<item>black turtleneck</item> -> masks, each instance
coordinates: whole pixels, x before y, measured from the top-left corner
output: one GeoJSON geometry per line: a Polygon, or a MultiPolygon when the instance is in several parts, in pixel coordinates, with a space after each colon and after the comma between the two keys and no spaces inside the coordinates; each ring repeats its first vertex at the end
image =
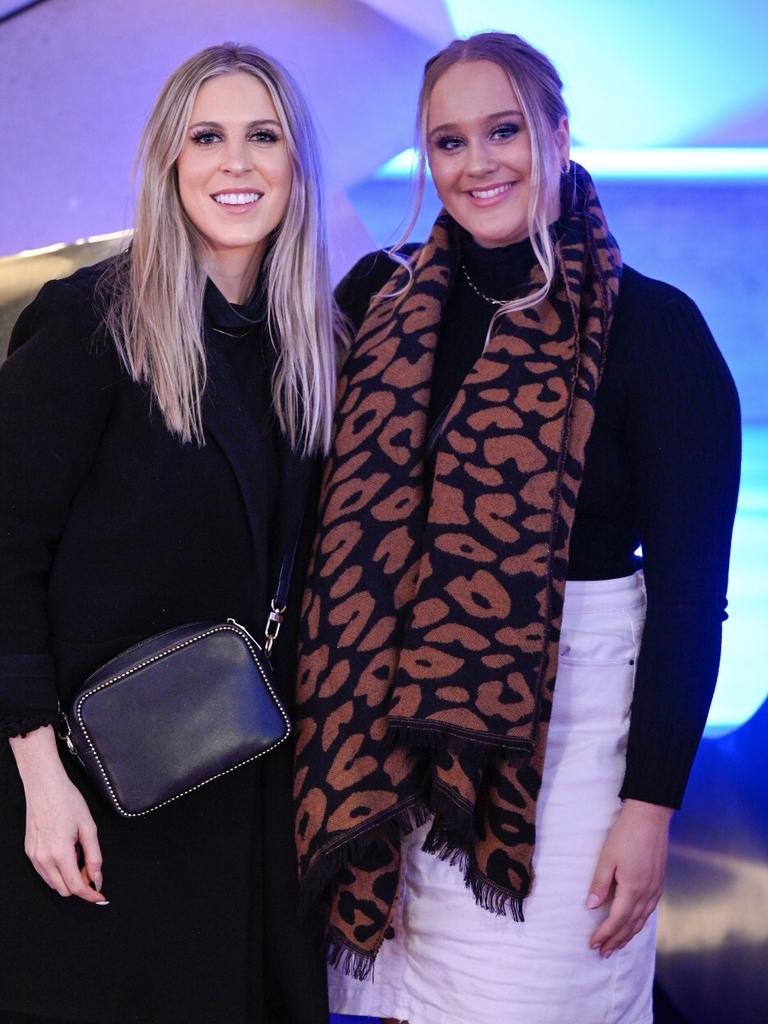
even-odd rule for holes
{"type": "Polygon", "coordinates": [[[435,358],[429,413],[429,428],[452,401],[465,377],[482,352],[488,327],[497,307],[479,294],[493,299],[506,301],[524,293],[535,258],[530,240],[526,239],[502,248],[485,248],[474,242],[468,233],[459,229],[461,258],[446,308],[435,358]]]}
{"type": "MultiPolygon", "coordinates": [[[[678,807],[706,720],[717,675],[726,590],[729,548],[738,484],[740,453],[739,404],[730,374],[695,304],[676,289],[625,267],[596,406],[570,545],[569,580],[609,579],[629,575],[642,565],[649,599],[636,677],[627,755],[627,772],[620,796],[678,807]]],[[[461,232],[461,258],[446,305],[436,351],[429,416],[433,425],[480,354],[495,307],[483,297],[507,300],[524,288],[535,259],[529,239],[503,248],[485,249],[461,232]]],[[[358,328],[373,294],[385,284],[395,267],[385,252],[364,256],[337,287],[337,301],[358,328]]]]}
{"type": "Polygon", "coordinates": [[[275,360],[275,350],[269,335],[264,297],[258,286],[248,303],[240,305],[230,303],[209,278],[204,297],[204,319],[206,346],[215,347],[233,369],[239,386],[239,394],[232,398],[239,399],[257,431],[265,440],[264,451],[269,456],[260,468],[267,492],[271,496],[269,514],[271,524],[277,505],[279,469],[278,430],[273,408],[271,379],[275,360]]]}
{"type": "Polygon", "coordinates": [[[241,305],[230,303],[209,278],[204,297],[204,317],[207,344],[214,344],[234,369],[243,390],[249,399],[249,407],[267,424],[271,409],[271,375],[274,362],[274,350],[270,341],[266,321],[266,306],[259,288],[248,303],[241,305]]]}

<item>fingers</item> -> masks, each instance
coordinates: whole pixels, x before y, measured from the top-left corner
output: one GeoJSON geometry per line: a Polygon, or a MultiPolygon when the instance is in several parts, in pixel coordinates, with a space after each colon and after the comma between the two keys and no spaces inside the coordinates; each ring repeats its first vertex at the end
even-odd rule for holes
{"type": "Polygon", "coordinates": [[[28,855],[31,862],[36,871],[41,878],[48,886],[56,891],[61,897],[67,897],[71,894],[53,859],[43,858],[38,858],[34,856],[28,855]]]}
{"type": "Polygon", "coordinates": [[[78,897],[88,902],[96,902],[103,900],[103,896],[90,887],[88,880],[81,871],[78,863],[76,847],[72,846],[66,852],[61,854],[57,862],[57,866],[70,894],[78,897]]]}
{"type": "Polygon", "coordinates": [[[97,891],[101,890],[103,884],[102,869],[102,857],[95,824],[91,824],[80,828],[79,832],[80,844],[83,852],[85,872],[97,891]]]}
{"type": "Polygon", "coordinates": [[[600,950],[600,954],[606,958],[610,957],[614,951],[615,952],[624,948],[631,939],[641,931],[647,920],[648,914],[633,915],[624,927],[619,930],[600,950]]]}
{"type": "Polygon", "coordinates": [[[87,841],[89,845],[85,863],[82,869],[78,866],[78,854],[76,845],[72,842],[50,850],[26,849],[27,855],[36,871],[45,883],[63,897],[75,896],[87,902],[104,904],[108,902],[102,892],[100,884],[93,888],[91,882],[96,885],[94,874],[101,880],[101,859],[94,826],[92,834],[87,841]]]}
{"type": "Polygon", "coordinates": [[[634,936],[640,932],[659,901],[660,893],[656,893],[650,898],[644,893],[618,889],[613,901],[609,915],[595,931],[590,940],[590,947],[599,951],[601,956],[607,957],[617,950],[623,948],[634,936]]]}
{"type": "Polygon", "coordinates": [[[607,857],[603,850],[590,886],[589,895],[587,899],[587,908],[591,910],[603,905],[609,896],[614,882],[615,874],[615,862],[607,857]]]}
{"type": "Polygon", "coordinates": [[[612,944],[617,935],[627,927],[635,906],[635,901],[625,889],[615,894],[608,915],[599,927],[594,932],[590,941],[591,948],[600,950],[601,955],[605,955],[613,949],[612,944]]]}
{"type": "Polygon", "coordinates": [[[75,896],[89,903],[105,903],[101,880],[102,861],[95,823],[84,797],[64,772],[54,745],[55,763],[44,762],[44,770],[29,772],[25,782],[26,816],[25,850],[37,872],[46,883],[62,896],[75,896]]]}
{"type": "Polygon", "coordinates": [[[605,839],[587,900],[587,908],[593,909],[606,904],[607,899],[611,900],[608,914],[590,938],[590,946],[605,957],[625,945],[644,925],[660,898],[667,853],[670,810],[634,801],[626,801],[605,839]],[[611,882],[614,886],[611,899],[611,882]]]}
{"type": "Polygon", "coordinates": [[[105,898],[100,890],[94,890],[94,886],[85,866],[80,869],[80,872],[83,882],[89,893],[93,894],[96,898],[87,900],[100,906],[108,906],[110,901],[105,898]]]}
{"type": "Polygon", "coordinates": [[[30,858],[34,868],[45,883],[63,897],[76,896],[90,903],[104,903],[108,902],[100,891],[93,889],[90,884],[90,879],[84,867],[81,872],[77,865],[76,856],[74,846],[70,857],[63,854],[57,856],[53,855],[39,859],[34,857],[30,858]]]}

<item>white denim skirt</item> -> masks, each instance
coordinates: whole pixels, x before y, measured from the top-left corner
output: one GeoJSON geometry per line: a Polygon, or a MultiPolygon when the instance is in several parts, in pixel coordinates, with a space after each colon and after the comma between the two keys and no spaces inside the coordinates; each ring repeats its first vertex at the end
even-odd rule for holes
{"type": "Polygon", "coordinates": [[[635,667],[644,622],[645,596],[642,572],[623,579],[567,583],[556,690],[537,814],[534,888],[524,904],[524,924],[478,908],[458,869],[421,850],[428,824],[403,838],[403,886],[394,921],[394,938],[385,941],[376,959],[373,980],[359,981],[338,970],[329,969],[330,1009],[341,1014],[398,1018],[414,1024],[651,1024],[651,994],[654,970],[656,915],[652,915],[641,932],[607,960],[589,948],[590,936],[607,914],[607,909],[586,910],[586,901],[602,842],[619,812],[635,667]]]}

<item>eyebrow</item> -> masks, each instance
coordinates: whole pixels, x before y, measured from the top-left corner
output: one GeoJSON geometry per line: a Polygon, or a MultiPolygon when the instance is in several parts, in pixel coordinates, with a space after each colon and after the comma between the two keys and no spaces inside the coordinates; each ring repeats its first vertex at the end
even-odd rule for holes
{"type": "MultiPolygon", "coordinates": [[[[515,116],[523,116],[522,111],[515,109],[511,109],[491,114],[483,118],[483,123],[487,123],[504,117],[515,116]]],[[[435,127],[429,133],[430,138],[437,133],[457,130],[460,126],[456,123],[447,123],[435,127]]]]}
{"type": "MultiPolygon", "coordinates": [[[[274,119],[259,119],[250,122],[244,126],[248,129],[256,127],[265,126],[269,125],[281,129],[281,123],[274,119]]],[[[189,130],[196,128],[205,127],[223,130],[224,126],[216,121],[208,120],[196,122],[189,125],[189,130]]]]}

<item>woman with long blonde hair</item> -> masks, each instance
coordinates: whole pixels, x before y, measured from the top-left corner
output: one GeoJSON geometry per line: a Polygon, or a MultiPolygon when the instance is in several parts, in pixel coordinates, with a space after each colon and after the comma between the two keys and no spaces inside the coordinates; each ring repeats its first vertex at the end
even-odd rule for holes
{"type": "MultiPolygon", "coordinates": [[[[319,1024],[328,1018],[317,925],[298,912],[295,853],[290,824],[290,751],[287,745],[143,818],[119,819],[68,755],[59,756],[54,725],[87,675],[129,645],[180,624],[234,618],[259,634],[284,556],[298,532],[314,456],[328,448],[336,374],[337,316],[330,289],[316,139],[304,100],[281,65],[252,47],[227,44],[203,49],[168,77],[148,121],[141,146],[141,182],[132,241],[122,255],[46,285],[15,326],[8,359],[0,372],[0,726],[11,741],[0,749],[0,1020],[234,1024],[261,1021],[319,1024]]],[[[288,619],[276,648],[282,700],[292,705],[292,596],[288,619]]]]}
{"type": "Polygon", "coordinates": [[[453,42],[426,64],[419,106],[420,189],[428,161],[443,208],[426,243],[365,257],[340,284],[336,297],[358,332],[341,374],[333,443],[324,478],[301,637],[296,785],[296,836],[303,887],[325,908],[331,937],[330,1008],[423,1024],[650,1024],[656,908],[663,882],[669,822],[683,792],[715,684],[739,466],[739,403],[727,368],[696,306],[681,292],[624,266],[588,172],[570,161],[568,117],[557,72],[547,57],[515,35],[488,33],[453,42]]]}

